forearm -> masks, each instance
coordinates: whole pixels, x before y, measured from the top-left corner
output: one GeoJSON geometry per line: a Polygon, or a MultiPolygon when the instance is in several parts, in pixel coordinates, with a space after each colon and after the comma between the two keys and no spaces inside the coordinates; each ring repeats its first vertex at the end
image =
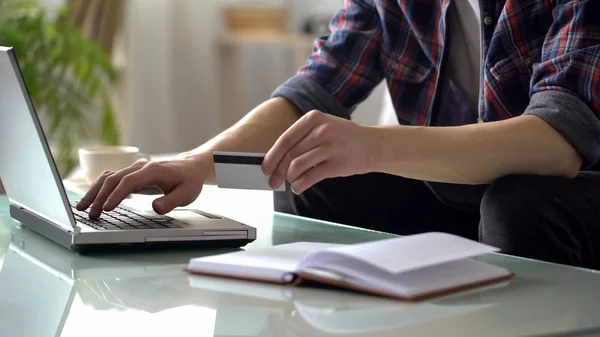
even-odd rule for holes
{"type": "Polygon", "coordinates": [[[377,149],[372,170],[420,180],[467,184],[485,184],[504,176],[515,174],[547,175],[569,177],[575,177],[581,166],[581,159],[572,146],[555,130],[541,119],[535,116],[521,116],[506,121],[453,127],[408,127],[404,126],[386,127],[375,127],[371,130],[377,149]]]}
{"type": "Polygon", "coordinates": [[[205,183],[210,184],[214,184],[215,180],[214,173],[214,165],[212,161],[212,151],[221,151],[252,152],[266,153],[281,134],[295,122],[301,115],[299,110],[292,104],[284,98],[273,98],[256,107],[237,123],[231,127],[204,144],[193,150],[181,154],[180,157],[197,161],[202,165],[208,165],[213,172],[209,176],[205,183]]]}

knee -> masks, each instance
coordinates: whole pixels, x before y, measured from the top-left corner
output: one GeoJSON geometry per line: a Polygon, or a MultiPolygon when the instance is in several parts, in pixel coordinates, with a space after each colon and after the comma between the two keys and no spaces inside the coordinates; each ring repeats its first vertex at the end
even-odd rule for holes
{"type": "Polygon", "coordinates": [[[548,230],[544,217],[549,216],[548,211],[553,208],[552,204],[555,200],[555,196],[552,192],[552,177],[530,176],[509,176],[500,179],[490,185],[483,198],[481,204],[480,241],[495,246],[501,249],[503,253],[522,256],[531,257],[531,247],[535,246],[535,242],[542,238],[541,232],[548,230]]]}

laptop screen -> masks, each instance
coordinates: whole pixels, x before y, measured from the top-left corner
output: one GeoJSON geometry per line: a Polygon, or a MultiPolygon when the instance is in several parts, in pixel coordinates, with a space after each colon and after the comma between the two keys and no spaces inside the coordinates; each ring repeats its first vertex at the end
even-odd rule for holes
{"type": "Polygon", "coordinates": [[[74,222],[63,186],[40,123],[28,93],[12,49],[0,47],[0,173],[6,193],[13,203],[17,203],[39,216],[43,217],[70,230],[74,222]]]}

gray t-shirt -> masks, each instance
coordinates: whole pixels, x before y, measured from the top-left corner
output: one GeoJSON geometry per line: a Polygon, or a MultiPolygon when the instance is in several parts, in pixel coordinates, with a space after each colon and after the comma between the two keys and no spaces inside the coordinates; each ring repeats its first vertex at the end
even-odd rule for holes
{"type": "MultiPolygon", "coordinates": [[[[450,47],[446,67],[446,75],[467,94],[467,97],[474,110],[477,111],[479,95],[480,79],[480,48],[480,13],[478,0],[454,0],[449,7],[447,15],[447,31],[450,35],[450,47]]],[[[440,79],[444,81],[447,79],[440,79]]]]}

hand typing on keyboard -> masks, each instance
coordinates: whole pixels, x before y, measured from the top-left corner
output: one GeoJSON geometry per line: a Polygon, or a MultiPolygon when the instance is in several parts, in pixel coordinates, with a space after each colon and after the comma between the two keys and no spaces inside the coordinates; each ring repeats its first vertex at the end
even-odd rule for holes
{"type": "Polygon", "coordinates": [[[212,161],[212,155],[194,157],[182,155],[180,159],[161,162],[150,162],[143,160],[137,162],[131,166],[117,172],[109,171],[104,172],[90,187],[88,192],[75,207],[79,211],[89,210],[88,215],[90,219],[98,219],[103,212],[112,211],[131,193],[147,186],[155,185],[165,194],[152,202],[153,210],[159,214],[166,214],[176,207],[188,205],[197,198],[205,181],[214,181],[214,165],[212,161]]]}
{"type": "Polygon", "coordinates": [[[164,216],[154,216],[146,214],[143,215],[124,207],[118,206],[115,210],[108,212],[104,212],[100,218],[94,219],[89,219],[88,212],[75,209],[74,204],[76,203],[72,203],[73,213],[77,221],[85,224],[97,230],[111,230],[134,229],[150,229],[173,228],[181,228],[181,226],[174,223],[172,218],[164,216]]]}
{"type": "MultiPolygon", "coordinates": [[[[294,104],[283,98],[279,97],[269,100],[258,106],[237,124],[194,150],[182,154],[175,160],[156,162],[140,161],[122,170],[115,172],[104,172],[92,185],[89,191],[77,205],[77,209],[82,211],[90,208],[89,213],[90,218],[98,218],[103,211],[113,211],[129,194],[146,186],[156,185],[165,195],[155,200],[152,205],[155,212],[159,214],[165,214],[179,206],[187,206],[197,198],[204,184],[215,184],[215,169],[212,151],[267,152],[289,127],[299,122],[300,110],[294,104]]],[[[279,180],[287,180],[287,172],[283,169],[289,165],[297,167],[288,160],[283,160],[273,175],[279,180]]],[[[300,153],[304,153],[306,149],[294,147],[300,153]]],[[[316,111],[311,116],[322,119],[316,111]]],[[[315,144],[302,142],[297,146],[315,144]]],[[[286,155],[283,159],[293,159],[286,155]]],[[[283,141],[289,143],[290,139],[283,141]]]]}

